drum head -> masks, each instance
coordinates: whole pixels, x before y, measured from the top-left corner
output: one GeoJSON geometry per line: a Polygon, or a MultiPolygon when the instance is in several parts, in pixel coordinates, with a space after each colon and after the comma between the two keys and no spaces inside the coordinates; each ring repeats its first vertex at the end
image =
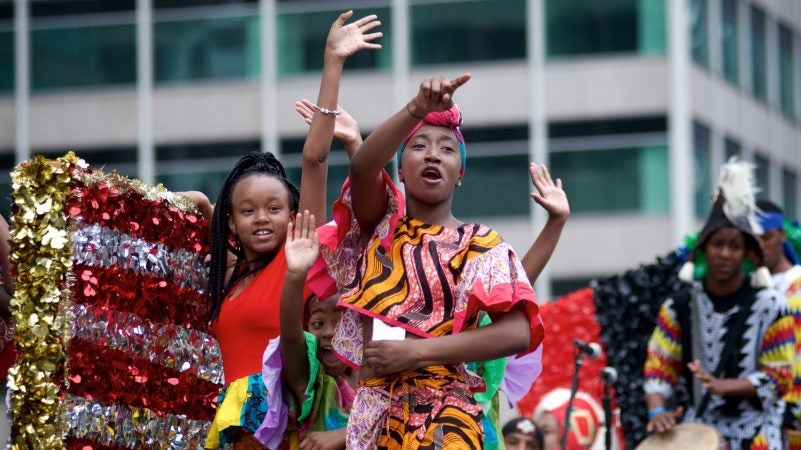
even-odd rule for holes
{"type": "Polygon", "coordinates": [[[666,450],[671,449],[694,450],[716,450],[720,448],[720,438],[717,432],[714,428],[701,424],[692,423],[688,424],[680,424],[670,431],[663,433],[653,433],[638,445],[635,450],[666,450]]]}

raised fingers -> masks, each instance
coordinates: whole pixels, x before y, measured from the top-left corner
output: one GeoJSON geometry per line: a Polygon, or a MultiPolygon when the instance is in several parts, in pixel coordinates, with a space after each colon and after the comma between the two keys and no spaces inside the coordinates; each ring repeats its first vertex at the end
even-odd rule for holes
{"type": "Polygon", "coordinates": [[[314,114],[314,111],[312,107],[312,103],[307,99],[303,99],[295,102],[295,109],[298,113],[304,120],[307,124],[311,123],[312,118],[314,114]]]}
{"type": "Polygon", "coordinates": [[[452,91],[454,91],[459,88],[466,83],[471,79],[471,75],[469,73],[465,73],[451,80],[450,81],[450,85],[452,89],[452,91]]]}
{"type": "MultiPolygon", "coordinates": [[[[363,31],[367,31],[381,24],[378,20],[378,15],[371,15],[365,16],[353,22],[353,25],[357,26],[363,31]]],[[[351,10],[350,12],[351,16],[353,13],[351,10]]]]}
{"type": "Polygon", "coordinates": [[[339,15],[335,22],[335,25],[342,26],[347,20],[353,16],[353,12],[354,11],[351,10],[344,12],[339,15]]]}

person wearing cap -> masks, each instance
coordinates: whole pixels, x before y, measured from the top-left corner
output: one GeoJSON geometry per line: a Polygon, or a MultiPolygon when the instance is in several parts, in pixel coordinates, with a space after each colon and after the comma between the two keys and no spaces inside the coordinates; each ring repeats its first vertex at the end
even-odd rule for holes
{"type": "Polygon", "coordinates": [[[674,428],[678,420],[706,424],[716,429],[731,450],[748,449],[783,450],[782,418],[785,406],[782,397],[792,386],[792,369],[795,347],[793,320],[781,295],[770,287],[770,278],[766,268],[757,269],[755,276],[747,277],[743,267],[760,266],[764,258],[756,236],[762,233],[756,218],[753,197],[753,165],[732,159],[721,168],[718,193],[709,216],[696,242],[687,267],[682,269],[683,276],[694,273],[691,263],[705,260],[707,273],[699,280],[691,280],[689,285],[666,300],[660,309],[656,326],[648,344],[644,385],[648,410],[648,432],[665,432],[674,428]],[[689,395],[689,401],[674,408],[668,401],[677,399],[684,389],[689,395]]]}
{"type": "Polygon", "coordinates": [[[759,240],[764,257],[765,266],[770,270],[774,286],[778,291],[786,293],[801,292],[801,266],[798,256],[787,239],[787,235],[784,225],[785,219],[783,211],[778,205],[767,200],[758,200],[757,205],[758,211],[757,215],[763,232],[759,236],[759,240]]]}
{"type": "Polygon", "coordinates": [[[531,419],[523,417],[519,417],[509,421],[503,426],[502,431],[505,446],[506,450],[543,450],[543,436],[540,430],[531,419]]]}
{"type": "MultiPolygon", "coordinates": [[[[783,211],[779,206],[769,200],[758,200],[757,205],[759,222],[762,229],[759,240],[764,257],[765,266],[770,270],[774,288],[784,295],[795,322],[795,335],[797,347],[801,342],[801,266],[797,255],[787,238],[787,233],[785,229],[785,219],[783,211]]],[[[785,427],[788,431],[788,449],[793,450],[801,449],[801,401],[801,348],[797,348],[795,360],[793,370],[794,383],[791,389],[784,398],[787,403],[787,409],[785,415],[785,427]]]]}

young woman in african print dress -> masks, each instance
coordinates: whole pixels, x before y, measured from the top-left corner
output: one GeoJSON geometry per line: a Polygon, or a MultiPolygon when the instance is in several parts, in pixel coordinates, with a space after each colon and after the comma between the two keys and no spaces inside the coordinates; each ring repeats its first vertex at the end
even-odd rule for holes
{"type": "Polygon", "coordinates": [[[535,350],[541,342],[544,333],[533,291],[523,268],[510,246],[494,231],[482,225],[462,223],[451,214],[453,196],[464,174],[466,151],[460,128],[461,115],[451,99],[454,92],[470,78],[467,74],[454,79],[436,78],[424,80],[415,99],[376,129],[352,159],[349,179],[334,209],[335,225],[318,228],[322,257],[310,273],[306,283],[323,299],[339,288],[345,291],[338,305],[344,309],[334,337],[334,349],[345,362],[360,369],[360,383],[348,423],[347,444],[349,449],[395,448],[483,448],[482,412],[471,393],[482,388],[482,380],[464,369],[464,361],[493,359],[535,350]],[[405,199],[382,170],[398,149],[400,180],[406,185],[405,199]],[[401,340],[378,340],[373,331],[388,325],[402,331],[401,340]],[[479,312],[489,312],[494,323],[478,329],[479,312]]]}

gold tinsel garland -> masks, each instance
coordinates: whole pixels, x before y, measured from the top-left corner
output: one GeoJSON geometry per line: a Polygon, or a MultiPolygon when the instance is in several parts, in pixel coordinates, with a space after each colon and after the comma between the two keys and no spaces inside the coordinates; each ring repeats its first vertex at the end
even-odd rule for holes
{"type": "Polygon", "coordinates": [[[15,329],[18,361],[9,371],[8,381],[12,394],[12,449],[63,449],[68,426],[62,390],[66,385],[66,361],[71,307],[70,286],[72,258],[67,216],[64,207],[71,193],[71,184],[76,173],[87,166],[71,152],[54,161],[39,156],[16,167],[12,174],[13,215],[11,219],[12,261],[18,270],[15,294],[11,306],[15,329]]]}

